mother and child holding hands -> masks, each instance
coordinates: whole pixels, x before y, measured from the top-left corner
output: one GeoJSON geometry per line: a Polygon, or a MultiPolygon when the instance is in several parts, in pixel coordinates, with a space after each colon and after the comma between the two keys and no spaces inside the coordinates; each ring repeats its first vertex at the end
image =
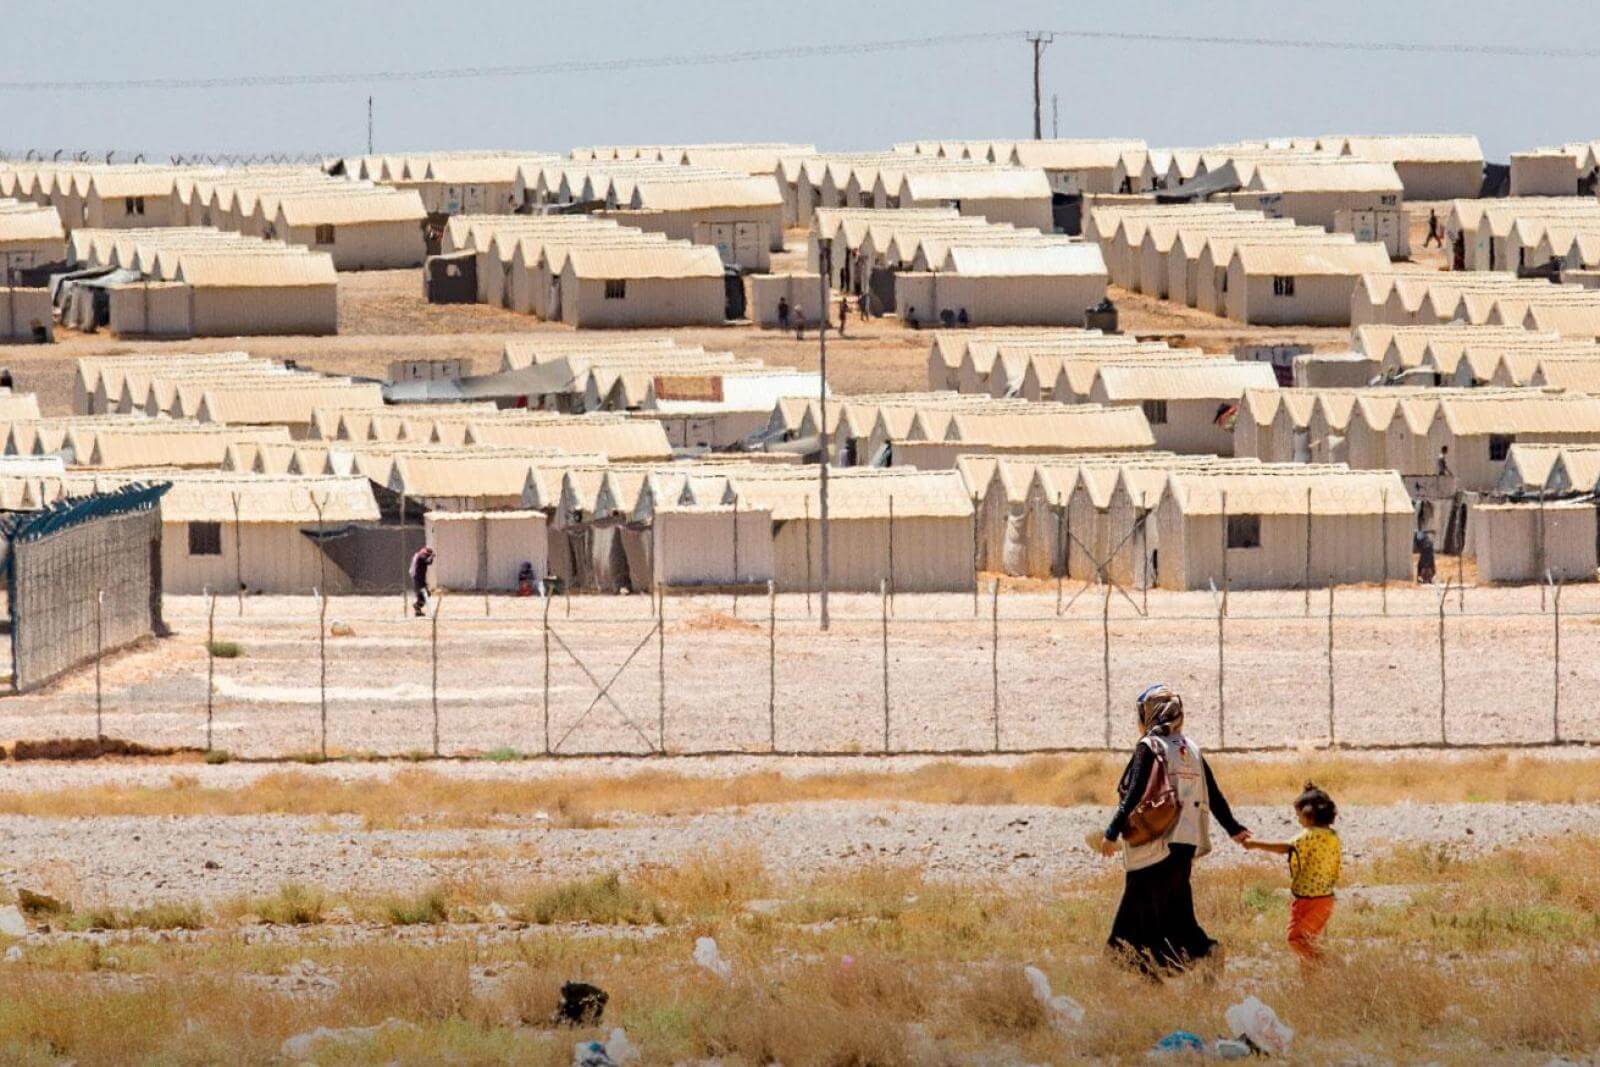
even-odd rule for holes
{"type": "Polygon", "coordinates": [[[1245,848],[1287,856],[1292,899],[1287,941],[1306,966],[1322,959],[1318,941],[1332,914],[1341,861],[1341,843],[1333,826],[1338,809],[1329,795],[1309,781],[1292,805],[1302,830],[1289,841],[1259,841],[1236,819],[1199,747],[1183,733],[1184,711],[1180,696],[1161,684],[1144,689],[1137,698],[1139,740],[1118,784],[1119,804],[1103,835],[1091,834],[1091,846],[1107,858],[1121,853],[1126,873],[1125,887],[1107,944],[1120,959],[1151,979],[1180,972],[1204,961],[1220,967],[1222,950],[1200,925],[1195,914],[1191,880],[1193,862],[1211,852],[1210,820],[1213,816],[1230,838],[1245,848]]]}

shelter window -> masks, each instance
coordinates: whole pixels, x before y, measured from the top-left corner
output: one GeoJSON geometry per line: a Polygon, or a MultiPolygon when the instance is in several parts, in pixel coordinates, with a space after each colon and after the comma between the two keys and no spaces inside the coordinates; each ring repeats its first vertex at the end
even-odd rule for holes
{"type": "Polygon", "coordinates": [[[1227,548],[1232,549],[1252,549],[1261,547],[1260,530],[1260,515],[1244,514],[1242,515],[1230,515],[1227,519],[1227,548]]]}
{"type": "Polygon", "coordinates": [[[613,299],[620,300],[626,298],[626,279],[608,279],[605,283],[604,299],[613,299]]]}
{"type": "Polygon", "coordinates": [[[1274,276],[1273,283],[1273,291],[1275,296],[1295,296],[1295,278],[1291,276],[1274,276]]]}
{"type": "Polygon", "coordinates": [[[1508,457],[1510,448],[1514,442],[1514,435],[1504,434],[1490,434],[1488,445],[1490,462],[1504,462],[1508,457]]]}
{"type": "Polygon", "coordinates": [[[143,216],[146,212],[146,203],[144,197],[125,197],[125,214],[131,216],[143,216]]]}
{"type": "Polygon", "coordinates": [[[1164,425],[1168,423],[1168,408],[1166,400],[1147,400],[1142,403],[1143,410],[1148,422],[1152,425],[1164,425]]]}
{"type": "Polygon", "coordinates": [[[222,552],[221,524],[217,522],[190,522],[187,527],[188,533],[188,555],[193,556],[220,556],[222,552]]]}
{"type": "Polygon", "coordinates": [[[335,243],[335,226],[330,224],[323,224],[315,226],[314,243],[320,245],[330,245],[335,243]]]}

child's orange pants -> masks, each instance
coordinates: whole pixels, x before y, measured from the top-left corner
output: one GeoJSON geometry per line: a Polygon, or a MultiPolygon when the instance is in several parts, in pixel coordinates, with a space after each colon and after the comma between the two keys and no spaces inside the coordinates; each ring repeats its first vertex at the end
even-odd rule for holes
{"type": "Polygon", "coordinates": [[[1318,946],[1320,936],[1330,919],[1334,909],[1335,897],[1331,896],[1292,899],[1287,940],[1292,950],[1305,960],[1313,961],[1321,959],[1321,952],[1318,946]]]}

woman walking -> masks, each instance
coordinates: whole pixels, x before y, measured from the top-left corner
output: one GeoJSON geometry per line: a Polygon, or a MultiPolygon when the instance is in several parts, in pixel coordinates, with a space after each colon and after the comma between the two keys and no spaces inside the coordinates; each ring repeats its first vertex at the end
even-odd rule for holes
{"type": "Polygon", "coordinates": [[[1196,920],[1190,877],[1194,859],[1210,853],[1209,819],[1214,816],[1234,841],[1242,844],[1250,839],[1250,832],[1235,819],[1197,745],[1183,734],[1183,704],[1179,696],[1161,684],[1146,689],[1137,699],[1140,739],[1119,783],[1120,804],[1097,847],[1104,856],[1116,855],[1119,838],[1126,872],[1125,890],[1107,944],[1131,966],[1152,978],[1180,971],[1212,954],[1217,946],[1196,920]]]}

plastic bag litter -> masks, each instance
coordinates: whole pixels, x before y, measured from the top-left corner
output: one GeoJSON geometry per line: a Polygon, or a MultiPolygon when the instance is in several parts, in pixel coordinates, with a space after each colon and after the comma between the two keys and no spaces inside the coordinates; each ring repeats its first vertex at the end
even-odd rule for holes
{"type": "Polygon", "coordinates": [[[1085,1015],[1085,1009],[1071,997],[1064,995],[1054,995],[1048,978],[1038,967],[1030,965],[1023,970],[1034,997],[1046,1010],[1055,1026],[1065,1029],[1081,1024],[1085,1015]]]}
{"type": "Polygon", "coordinates": [[[692,958],[697,965],[721,979],[728,980],[732,972],[731,964],[723,958],[716,941],[710,937],[701,937],[696,940],[692,958]]]}
{"type": "Polygon", "coordinates": [[[1244,1001],[1227,1009],[1225,1016],[1229,1032],[1249,1040],[1262,1051],[1274,1055],[1288,1055],[1295,1031],[1280,1020],[1272,1009],[1254,996],[1249,996],[1244,1001]]]}
{"type": "Polygon", "coordinates": [[[1187,1031],[1178,1030],[1168,1034],[1159,1040],[1152,1050],[1152,1056],[1188,1053],[1193,1052],[1204,1053],[1206,1049],[1205,1042],[1197,1035],[1187,1031]]]}
{"type": "Polygon", "coordinates": [[[573,1067],[625,1067],[640,1060],[641,1052],[630,1042],[622,1028],[612,1029],[606,1042],[590,1041],[579,1042],[574,1045],[573,1067]]]}

